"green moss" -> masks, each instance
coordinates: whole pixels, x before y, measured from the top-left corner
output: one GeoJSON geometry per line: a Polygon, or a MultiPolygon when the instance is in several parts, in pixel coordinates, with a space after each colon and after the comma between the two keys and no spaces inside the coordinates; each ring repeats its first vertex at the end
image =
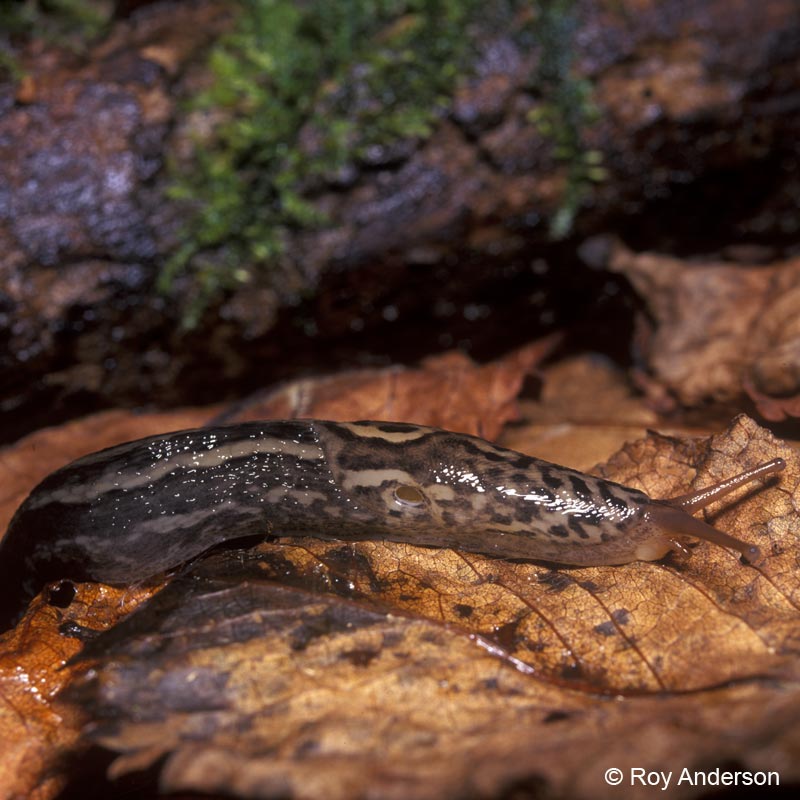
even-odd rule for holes
{"type": "Polygon", "coordinates": [[[194,164],[173,165],[171,196],[195,209],[178,248],[165,265],[159,280],[161,291],[171,291],[176,276],[188,270],[193,275],[191,298],[185,302],[184,323],[193,326],[213,295],[251,281],[259,272],[272,271],[274,283],[302,293],[304,280],[285,251],[290,232],[328,224],[312,204],[313,195],[371,160],[371,154],[402,139],[428,137],[450,104],[455,84],[470,64],[477,32],[490,26],[510,32],[529,30],[531,46],[543,48],[537,80],[546,101],[536,121],[552,138],[556,155],[569,166],[563,205],[553,222],[553,234],[565,234],[584,197],[587,184],[601,174],[597,153],[586,153],[580,137],[591,116],[588,85],[572,75],[572,41],[575,25],[572,0],[307,0],[237,0],[238,16],[234,29],[214,46],[209,56],[214,85],[191,101],[190,111],[222,114],[210,137],[197,143],[194,164]]]}
{"type": "Polygon", "coordinates": [[[326,224],[307,197],[353,166],[369,160],[371,148],[388,145],[399,139],[430,136],[437,117],[445,111],[457,76],[464,71],[471,45],[468,26],[482,2],[472,0],[239,0],[240,12],[235,29],[216,44],[209,57],[215,84],[192,102],[192,109],[225,109],[225,120],[214,130],[213,139],[197,147],[196,164],[174,176],[171,196],[198,204],[181,246],[162,271],[160,286],[168,291],[178,273],[189,268],[196,277],[197,296],[186,320],[191,325],[213,293],[251,280],[257,270],[292,270],[284,256],[287,231],[326,224]]]}
{"type": "Polygon", "coordinates": [[[552,141],[554,157],[566,167],[566,180],[561,205],[551,219],[550,231],[553,238],[563,238],[571,232],[577,214],[590,193],[592,185],[606,178],[606,171],[602,164],[603,156],[600,151],[588,149],[584,143],[585,131],[598,120],[598,110],[591,100],[592,88],[590,81],[576,77],[574,39],[579,24],[575,0],[540,0],[533,27],[541,49],[539,66],[534,81],[544,100],[543,104],[528,116],[537,125],[541,133],[552,141]]]}

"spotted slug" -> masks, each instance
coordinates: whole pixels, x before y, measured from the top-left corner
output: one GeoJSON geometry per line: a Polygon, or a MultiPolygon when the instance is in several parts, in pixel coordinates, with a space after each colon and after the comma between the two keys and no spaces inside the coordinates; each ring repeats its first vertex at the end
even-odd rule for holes
{"type": "Polygon", "coordinates": [[[46,582],[58,579],[89,580],[119,585],[144,580],[184,563],[222,543],[255,535],[300,534],[344,540],[379,539],[570,565],[618,565],[637,560],[656,560],[678,545],[674,537],[692,536],[734,549],[751,562],[759,557],[758,548],[734,538],[689,515],[745,483],[781,470],[785,463],[778,458],[706,489],[669,500],[652,500],[643,492],[515,452],[476,437],[410,424],[362,421],[349,423],[309,420],[251,422],[168,433],[120,445],[81,458],[45,477],[18,509],[0,546],[0,620],[13,621],[46,582]]]}

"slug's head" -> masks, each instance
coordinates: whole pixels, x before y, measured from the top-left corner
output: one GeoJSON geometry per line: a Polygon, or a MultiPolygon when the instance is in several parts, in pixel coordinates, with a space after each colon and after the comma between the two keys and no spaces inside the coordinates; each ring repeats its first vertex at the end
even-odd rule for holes
{"type": "MultiPolygon", "coordinates": [[[[349,509],[358,506],[376,532],[393,539],[496,554],[503,557],[535,559],[572,564],[602,564],[623,563],[641,558],[628,532],[649,499],[643,493],[503,448],[478,438],[410,425],[378,423],[347,423],[336,427],[356,434],[356,438],[336,437],[347,446],[332,454],[328,447],[329,462],[349,509]]],[[[661,556],[671,545],[661,542],[661,556]]],[[[658,556],[647,550],[650,559],[658,556]]]]}
{"type": "Polygon", "coordinates": [[[363,422],[337,425],[348,436],[336,438],[348,443],[329,459],[337,482],[350,509],[358,507],[365,523],[387,538],[496,554],[504,557],[533,559],[578,565],[622,564],[638,560],[657,560],[671,550],[681,549],[680,537],[695,537],[737,550],[750,563],[759,560],[759,548],[740,541],[691,516],[694,512],[747,482],[781,471],[785,463],[779,458],[695,493],[662,501],[650,499],[645,493],[511,451],[474,437],[406,424],[363,422]]]}

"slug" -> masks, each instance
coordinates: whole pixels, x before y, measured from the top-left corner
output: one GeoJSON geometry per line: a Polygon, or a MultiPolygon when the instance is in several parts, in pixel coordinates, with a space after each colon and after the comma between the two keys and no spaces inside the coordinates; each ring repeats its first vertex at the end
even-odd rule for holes
{"type": "Polygon", "coordinates": [[[476,437],[405,423],[290,420],[250,422],[169,433],[119,445],[81,458],[47,476],[19,507],[0,546],[0,618],[6,626],[19,618],[28,601],[46,582],[58,579],[124,584],[144,580],[189,561],[218,544],[255,535],[300,534],[344,540],[380,539],[571,565],[618,565],[637,560],[657,560],[679,545],[674,537],[692,536],[737,550],[749,563],[759,559],[759,548],[734,538],[689,515],[745,483],[784,469],[783,459],[776,459],[708,488],[669,500],[652,500],[643,492],[515,452],[476,437]]]}

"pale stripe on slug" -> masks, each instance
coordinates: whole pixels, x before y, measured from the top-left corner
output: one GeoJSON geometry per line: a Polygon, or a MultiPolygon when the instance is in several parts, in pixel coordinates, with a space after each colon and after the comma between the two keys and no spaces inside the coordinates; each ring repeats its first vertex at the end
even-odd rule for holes
{"type": "Polygon", "coordinates": [[[404,423],[389,423],[365,421],[336,423],[340,430],[348,430],[361,438],[375,438],[386,442],[399,443],[418,440],[426,436],[429,429],[419,426],[409,426],[404,423]]]}
{"type": "Polygon", "coordinates": [[[358,487],[376,487],[388,482],[393,481],[400,484],[413,483],[413,478],[408,472],[397,469],[368,469],[366,470],[348,470],[342,482],[342,488],[346,490],[352,489],[358,487]]]}

